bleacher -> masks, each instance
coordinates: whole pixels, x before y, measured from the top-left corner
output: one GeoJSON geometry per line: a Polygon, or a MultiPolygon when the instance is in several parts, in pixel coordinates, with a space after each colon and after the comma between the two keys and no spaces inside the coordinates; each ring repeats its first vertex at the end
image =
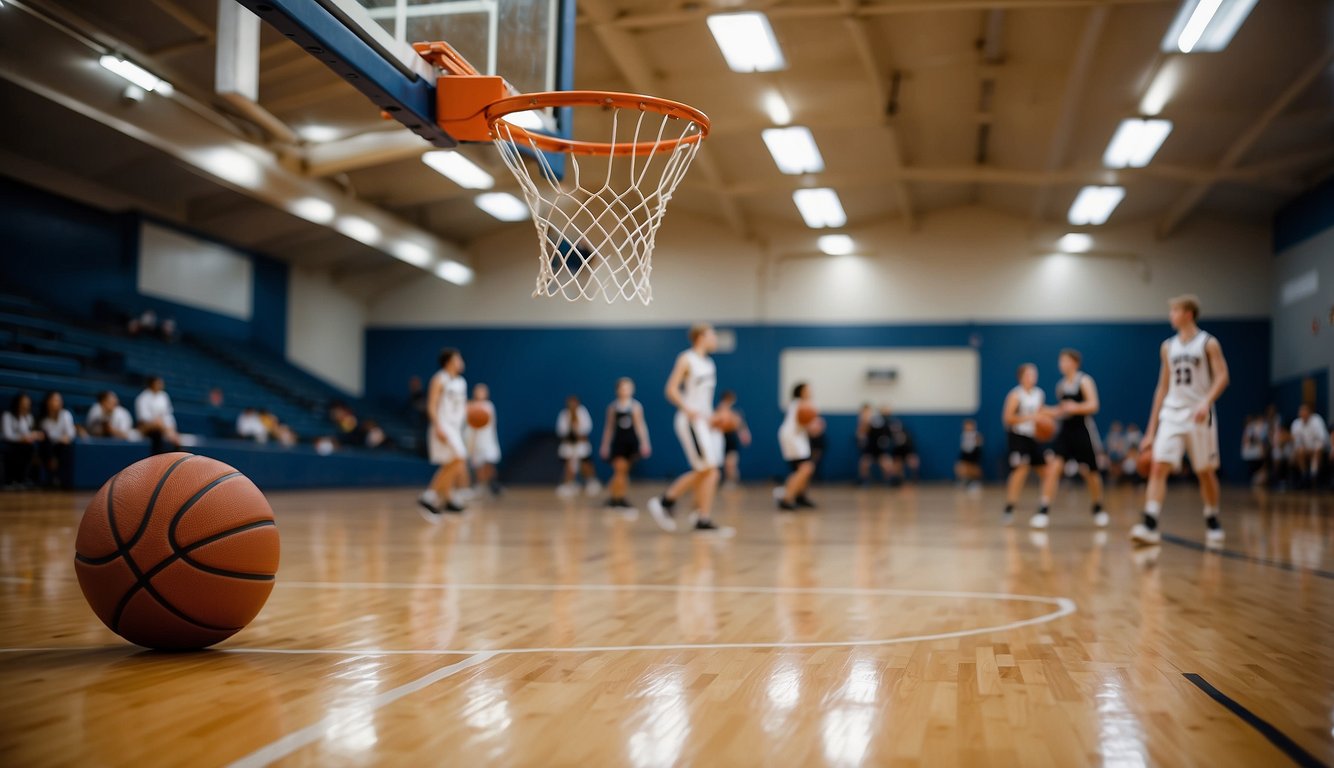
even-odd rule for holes
{"type": "MultiPolygon", "coordinates": [[[[188,450],[226,460],[268,488],[420,483],[430,470],[415,454],[421,439],[409,415],[346,396],[275,355],[191,334],[185,328],[183,338],[171,344],[154,336],[129,336],[120,322],[99,325],[66,318],[27,297],[0,292],[0,406],[7,407],[13,395],[26,390],[38,405],[47,390],[59,391],[80,425],[100,390],[114,390],[124,406],[133,412],[134,400],[149,375],[162,375],[172,399],[179,431],[190,438],[188,450]],[[328,407],[337,400],[345,401],[360,418],[377,421],[393,445],[379,448],[343,447],[332,456],[318,456],[310,441],[336,432],[327,419],[328,407]],[[299,446],[260,445],[235,437],[236,418],[246,406],[269,410],[300,437],[299,446]],[[221,406],[211,405],[208,396],[215,387],[224,394],[221,406]]],[[[147,445],[92,439],[82,441],[75,447],[74,472],[75,487],[98,487],[109,475],[147,453],[147,445]]]]}

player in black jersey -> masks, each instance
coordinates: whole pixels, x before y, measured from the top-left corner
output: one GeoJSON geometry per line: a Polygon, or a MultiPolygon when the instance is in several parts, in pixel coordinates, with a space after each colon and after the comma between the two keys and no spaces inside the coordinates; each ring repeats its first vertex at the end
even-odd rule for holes
{"type": "Polygon", "coordinates": [[[884,412],[873,410],[870,404],[864,404],[859,414],[857,432],[860,454],[858,472],[859,480],[862,485],[869,485],[871,478],[872,464],[880,466],[882,480],[889,482],[895,475],[893,460],[891,454],[892,443],[890,431],[890,419],[885,408],[884,412]]]}
{"type": "Polygon", "coordinates": [[[1048,506],[1053,499],[1066,463],[1071,461],[1076,462],[1089,490],[1094,524],[1098,527],[1107,527],[1109,517],[1102,507],[1103,487],[1098,458],[1101,446],[1093,416],[1099,411],[1100,404],[1096,386],[1092,377],[1080,370],[1082,355],[1076,350],[1066,348],[1059,353],[1058,364],[1064,378],[1055,386],[1059,403],[1053,414],[1058,420],[1058,431],[1052,448],[1058,460],[1048,466],[1043,481],[1043,497],[1046,501],[1029,523],[1036,528],[1046,528],[1048,521],[1048,506]]]}
{"type": "Polygon", "coordinates": [[[611,463],[614,473],[609,483],[610,496],[606,503],[607,507],[620,510],[628,516],[637,516],[637,511],[626,497],[630,469],[637,459],[648,457],[652,452],[642,406],[634,397],[635,384],[630,378],[620,378],[616,386],[616,399],[608,407],[600,453],[602,458],[611,463]]]}

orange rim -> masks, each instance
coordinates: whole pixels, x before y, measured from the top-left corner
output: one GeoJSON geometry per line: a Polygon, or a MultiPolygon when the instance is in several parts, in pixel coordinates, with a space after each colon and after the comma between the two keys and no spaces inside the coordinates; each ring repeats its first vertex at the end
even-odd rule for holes
{"type": "Polygon", "coordinates": [[[525,94],[495,101],[485,108],[484,113],[494,137],[497,133],[497,123],[504,122],[506,131],[514,141],[532,145],[543,151],[602,156],[646,155],[683,145],[697,143],[708,135],[711,121],[703,112],[688,105],[666,99],[636,94],[603,91],[575,90],[525,94]],[[678,138],[667,138],[657,141],[622,144],[580,141],[551,136],[527,130],[502,118],[514,113],[552,107],[592,107],[630,109],[664,115],[671,118],[689,120],[699,129],[696,133],[678,138]]]}

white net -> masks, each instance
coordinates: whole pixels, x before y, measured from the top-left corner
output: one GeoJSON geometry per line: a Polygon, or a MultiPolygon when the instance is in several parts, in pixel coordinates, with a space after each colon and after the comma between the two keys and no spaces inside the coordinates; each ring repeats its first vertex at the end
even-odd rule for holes
{"type": "Polygon", "coordinates": [[[650,278],[655,237],[673,193],[684,176],[699,147],[699,126],[690,120],[653,112],[612,106],[605,108],[611,134],[605,139],[626,154],[594,155],[568,151],[564,180],[559,180],[546,156],[524,135],[502,119],[493,125],[494,142],[521,187],[540,238],[539,271],[533,296],[561,296],[570,301],[602,299],[607,302],[636,299],[648,305],[652,298],[650,278]]]}

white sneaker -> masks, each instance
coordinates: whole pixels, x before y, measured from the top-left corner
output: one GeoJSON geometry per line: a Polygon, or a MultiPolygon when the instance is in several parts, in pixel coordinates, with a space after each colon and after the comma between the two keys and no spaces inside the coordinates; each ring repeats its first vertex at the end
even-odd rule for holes
{"type": "Polygon", "coordinates": [[[778,486],[773,488],[772,495],[775,500],[782,500],[786,495],[786,488],[783,486],[778,486]]]}
{"type": "Polygon", "coordinates": [[[1094,525],[1099,528],[1107,528],[1110,522],[1110,517],[1106,511],[1100,511],[1094,514],[1093,519],[1094,525]]]}
{"type": "Polygon", "coordinates": [[[1209,549],[1221,549],[1225,539],[1225,530],[1221,529],[1206,529],[1205,547],[1209,549]]]}
{"type": "Polygon", "coordinates": [[[597,496],[601,494],[603,487],[600,482],[594,479],[587,482],[585,486],[585,495],[589,497],[597,496]]]}
{"type": "Polygon", "coordinates": [[[1036,529],[1046,529],[1049,525],[1049,515],[1040,513],[1032,516],[1029,522],[1030,527],[1036,529]]]}
{"type": "Polygon", "coordinates": [[[574,496],[578,493],[578,487],[571,483],[560,484],[556,489],[556,495],[561,498],[570,498],[574,496]]]}
{"type": "Polygon", "coordinates": [[[1131,539],[1134,544],[1138,546],[1152,546],[1161,544],[1161,533],[1156,530],[1150,530],[1141,523],[1136,525],[1132,528],[1131,535],[1131,539]]]}
{"type": "Polygon", "coordinates": [[[648,501],[647,505],[650,513],[656,524],[663,530],[669,532],[675,532],[678,527],[671,511],[664,507],[660,497],[654,496],[648,501]]]}

